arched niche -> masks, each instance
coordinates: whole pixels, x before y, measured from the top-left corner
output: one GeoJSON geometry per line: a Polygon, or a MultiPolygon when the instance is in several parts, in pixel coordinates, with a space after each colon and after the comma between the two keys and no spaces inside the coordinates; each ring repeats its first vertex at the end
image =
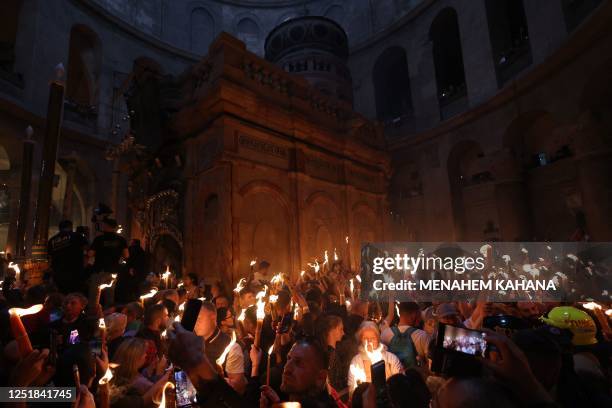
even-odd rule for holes
{"type": "Polygon", "coordinates": [[[204,55],[208,53],[208,48],[214,39],[215,31],[215,24],[214,19],[210,13],[203,7],[197,7],[192,10],[190,14],[190,20],[189,24],[190,30],[190,47],[192,52],[199,55],[204,55]]]}
{"type": "Polygon", "coordinates": [[[441,108],[466,95],[467,94],[461,41],[457,13],[453,8],[447,7],[440,11],[434,19],[430,27],[429,36],[432,43],[432,48],[439,103],[441,108]]]}
{"type": "Polygon", "coordinates": [[[253,18],[245,17],[240,19],[236,26],[236,32],[237,36],[240,40],[244,42],[248,50],[255,53],[259,51],[260,45],[260,30],[259,26],[253,18]]]}
{"type": "Polygon", "coordinates": [[[377,59],[374,65],[372,76],[375,92],[375,97],[377,116],[378,120],[388,123],[399,121],[406,116],[412,116],[413,112],[413,108],[408,67],[407,59],[405,49],[395,46],[386,49],[377,59]]]}
{"type": "Polygon", "coordinates": [[[271,265],[271,272],[276,273],[280,272],[291,273],[290,238],[290,230],[287,203],[286,198],[277,187],[265,182],[254,182],[241,189],[242,200],[238,209],[239,229],[240,273],[244,275],[248,272],[250,260],[255,259],[259,262],[266,259],[271,265]]]}

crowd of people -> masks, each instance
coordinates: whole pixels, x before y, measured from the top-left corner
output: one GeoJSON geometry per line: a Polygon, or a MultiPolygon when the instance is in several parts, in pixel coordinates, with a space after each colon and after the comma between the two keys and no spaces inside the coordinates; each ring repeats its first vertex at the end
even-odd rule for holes
{"type": "Polygon", "coordinates": [[[427,302],[396,302],[393,298],[370,300],[360,297],[359,276],[338,260],[299,275],[271,274],[271,263],[262,261],[232,289],[218,281],[206,285],[197,273],[186,273],[170,286],[148,270],[144,252],[136,240],[129,245],[116,231],[116,221],[105,219],[101,233],[90,243],[66,221],[49,243],[50,270],[41,284],[30,285],[8,268],[3,280],[0,301],[0,340],[2,348],[0,386],[23,387],[77,387],[77,401],[68,403],[79,407],[154,407],[158,406],[247,407],[271,407],[284,402],[298,402],[304,407],[612,407],[610,388],[610,344],[612,337],[605,305],[545,303],[427,302]],[[457,327],[456,332],[479,339],[477,354],[448,349],[447,339],[437,334],[440,327],[457,327]],[[41,311],[20,317],[32,347],[25,353],[9,322],[9,308],[25,308],[42,303],[41,311]],[[188,305],[198,304],[193,329],[181,325],[188,305]],[[105,282],[113,287],[100,296],[98,287],[105,282]],[[372,367],[385,367],[382,380],[372,367]]]}

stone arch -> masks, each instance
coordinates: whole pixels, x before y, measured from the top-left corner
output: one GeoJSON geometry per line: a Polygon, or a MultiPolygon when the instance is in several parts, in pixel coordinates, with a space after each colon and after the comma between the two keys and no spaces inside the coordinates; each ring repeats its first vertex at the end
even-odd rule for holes
{"type": "Polygon", "coordinates": [[[571,155],[571,149],[564,139],[556,136],[555,131],[556,124],[552,115],[548,112],[544,110],[532,110],[534,111],[525,112],[520,115],[511,122],[503,136],[503,143],[505,148],[509,149],[521,166],[526,169],[534,168],[548,164],[564,150],[566,155],[571,155]]]}
{"type": "Polygon", "coordinates": [[[235,27],[236,36],[247,45],[246,46],[249,51],[257,53],[261,46],[260,42],[261,32],[260,25],[257,18],[251,14],[239,16],[237,20],[235,27]]]}
{"type": "Polygon", "coordinates": [[[199,55],[203,55],[207,54],[209,45],[212,43],[215,35],[215,21],[213,16],[205,7],[197,6],[190,11],[190,22],[189,26],[190,32],[190,47],[191,51],[199,55]]]}
{"type": "Polygon", "coordinates": [[[372,79],[374,84],[377,119],[386,122],[391,122],[399,119],[406,115],[411,116],[413,112],[413,108],[409,75],[407,59],[405,50],[401,47],[397,46],[393,46],[388,48],[382,52],[376,60],[372,72],[372,79]]]}
{"type": "Polygon", "coordinates": [[[285,193],[278,186],[266,181],[256,180],[242,187],[239,191],[241,198],[241,203],[237,206],[235,215],[239,220],[239,229],[238,233],[240,254],[239,255],[240,262],[239,269],[241,275],[247,275],[249,267],[249,261],[255,258],[259,261],[266,260],[271,263],[271,272],[275,273],[282,272],[291,273],[291,222],[289,201],[285,193]]]}
{"type": "Polygon", "coordinates": [[[99,82],[102,59],[101,43],[96,33],[84,24],[76,24],[71,29],[70,36],[66,91],[66,99],[70,102],[68,106],[75,105],[78,107],[79,111],[83,110],[86,112],[97,110],[99,91],[99,82]]]}
{"type": "Polygon", "coordinates": [[[493,61],[495,66],[498,82],[500,87],[532,62],[531,51],[527,22],[523,0],[486,0],[485,3],[493,61]]]}
{"type": "Polygon", "coordinates": [[[335,247],[340,251],[343,247],[341,213],[338,206],[331,195],[324,191],[315,191],[306,200],[305,219],[304,217],[307,254],[307,259],[317,258],[322,259],[326,249],[331,256],[335,247]]]}
{"type": "Polygon", "coordinates": [[[153,258],[151,267],[153,272],[160,274],[165,271],[167,267],[176,275],[180,276],[182,273],[182,262],[183,264],[182,245],[172,234],[160,233],[152,244],[152,258],[153,258]]]}
{"type": "Polygon", "coordinates": [[[429,37],[432,42],[432,47],[438,96],[439,101],[441,108],[466,95],[466,85],[461,41],[457,13],[455,9],[448,7],[439,11],[431,24],[429,32],[429,37]]]}

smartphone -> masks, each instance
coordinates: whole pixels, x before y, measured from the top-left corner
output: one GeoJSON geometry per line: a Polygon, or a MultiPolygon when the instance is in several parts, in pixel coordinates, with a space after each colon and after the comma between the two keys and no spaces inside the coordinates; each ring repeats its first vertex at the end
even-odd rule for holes
{"type": "Polygon", "coordinates": [[[182,408],[193,407],[197,406],[197,392],[195,388],[184,371],[180,370],[176,370],[174,373],[176,398],[176,408],[182,408]]]}
{"type": "Polygon", "coordinates": [[[438,330],[438,340],[437,344],[442,346],[443,349],[452,351],[468,355],[485,357],[487,347],[487,343],[485,339],[485,333],[481,331],[468,329],[444,324],[440,324],[438,330]]]}
{"type": "Polygon", "coordinates": [[[198,299],[188,299],[181,321],[181,325],[188,331],[193,331],[198,318],[202,303],[202,301],[198,299]]]}
{"type": "Polygon", "coordinates": [[[68,343],[73,345],[76,344],[80,343],[79,334],[78,330],[75,329],[70,332],[68,343]]]}
{"type": "Polygon", "coordinates": [[[377,391],[384,390],[386,386],[386,380],[385,363],[383,359],[371,365],[371,375],[372,383],[376,388],[377,391]]]}

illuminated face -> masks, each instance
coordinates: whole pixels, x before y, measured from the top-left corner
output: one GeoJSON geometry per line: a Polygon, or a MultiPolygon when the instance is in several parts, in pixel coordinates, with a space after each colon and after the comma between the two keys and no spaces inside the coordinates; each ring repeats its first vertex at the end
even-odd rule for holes
{"type": "Polygon", "coordinates": [[[216,324],[216,313],[204,308],[201,308],[196,324],[194,328],[194,332],[199,336],[207,336],[215,330],[216,324]]]}
{"type": "Polygon", "coordinates": [[[372,351],[378,348],[379,346],[379,340],[378,335],[376,331],[372,329],[364,329],[361,335],[361,342],[362,346],[368,345],[368,351],[372,351]]]}
{"type": "Polygon", "coordinates": [[[342,339],[344,335],[343,325],[341,322],[340,324],[332,329],[329,333],[329,335],[330,343],[334,345],[342,339]]]}
{"type": "Polygon", "coordinates": [[[220,328],[224,333],[231,334],[231,333],[234,328],[234,317],[231,312],[230,309],[227,309],[225,318],[221,322],[220,328]]]}
{"type": "Polygon", "coordinates": [[[76,318],[84,309],[84,305],[80,298],[75,296],[67,296],[64,301],[63,305],[64,315],[68,320],[76,318]]]}
{"type": "MultiPolygon", "coordinates": [[[[303,394],[316,389],[321,378],[322,370],[311,346],[298,343],[293,346],[287,356],[287,361],[285,365],[282,377],[281,391],[290,394],[303,394]]],[[[325,380],[325,373],[323,376],[323,383],[325,380]]]]}

